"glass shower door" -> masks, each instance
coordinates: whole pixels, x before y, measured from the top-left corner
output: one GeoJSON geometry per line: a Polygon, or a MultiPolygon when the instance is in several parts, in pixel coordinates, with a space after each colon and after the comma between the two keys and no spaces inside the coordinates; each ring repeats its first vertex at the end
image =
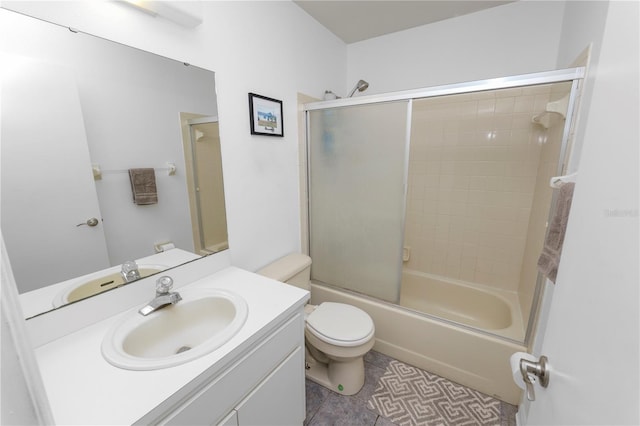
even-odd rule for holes
{"type": "Polygon", "coordinates": [[[310,255],[312,259],[312,279],[396,303],[398,302],[401,277],[403,234],[405,210],[406,175],[408,155],[408,133],[410,114],[409,100],[376,104],[361,105],[308,111],[309,147],[309,223],[310,255]]]}

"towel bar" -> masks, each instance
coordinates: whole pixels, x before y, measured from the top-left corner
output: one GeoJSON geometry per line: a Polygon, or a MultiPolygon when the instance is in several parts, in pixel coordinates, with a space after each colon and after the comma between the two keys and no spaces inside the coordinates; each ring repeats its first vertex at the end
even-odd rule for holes
{"type": "Polygon", "coordinates": [[[560,176],[552,177],[550,180],[550,187],[556,189],[561,187],[563,183],[574,182],[575,184],[578,173],[576,172],[571,174],[560,176]]]}
{"type": "MultiPolygon", "coordinates": [[[[92,168],[93,174],[95,180],[100,180],[103,174],[115,174],[128,173],[128,169],[122,169],[102,170],[99,164],[92,164],[92,168]]],[[[167,172],[169,176],[175,175],[177,170],[176,164],[172,162],[166,162],[167,167],[157,168],[153,169],[157,172],[167,172]]]]}

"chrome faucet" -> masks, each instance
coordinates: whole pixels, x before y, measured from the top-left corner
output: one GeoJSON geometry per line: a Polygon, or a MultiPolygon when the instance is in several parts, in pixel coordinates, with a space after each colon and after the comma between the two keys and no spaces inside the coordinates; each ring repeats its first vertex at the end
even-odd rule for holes
{"type": "Polygon", "coordinates": [[[131,282],[140,279],[140,274],[138,270],[138,266],[135,261],[127,261],[122,264],[121,274],[126,283],[131,282]]]}
{"type": "Polygon", "coordinates": [[[164,307],[175,304],[183,299],[178,292],[170,292],[173,284],[172,278],[168,276],[161,276],[156,282],[156,297],[145,306],[139,310],[139,313],[144,316],[164,307]]]}

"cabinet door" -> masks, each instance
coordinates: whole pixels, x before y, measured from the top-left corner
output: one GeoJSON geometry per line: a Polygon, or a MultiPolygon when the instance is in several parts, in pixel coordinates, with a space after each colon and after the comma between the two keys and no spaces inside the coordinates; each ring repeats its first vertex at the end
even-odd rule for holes
{"type": "Polygon", "coordinates": [[[236,407],[239,425],[283,426],[290,425],[302,425],[305,417],[304,360],[304,353],[302,348],[298,347],[262,382],[236,407]]]}

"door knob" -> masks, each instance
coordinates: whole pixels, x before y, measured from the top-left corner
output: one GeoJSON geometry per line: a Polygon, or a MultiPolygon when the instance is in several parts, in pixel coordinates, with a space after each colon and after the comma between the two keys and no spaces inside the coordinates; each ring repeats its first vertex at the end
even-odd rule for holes
{"type": "Polygon", "coordinates": [[[86,222],[76,225],[77,227],[85,225],[92,227],[96,226],[99,222],[97,218],[94,217],[89,219],[86,222]]]}
{"type": "Polygon", "coordinates": [[[548,366],[548,358],[545,356],[541,356],[538,362],[535,362],[524,359],[520,359],[520,371],[526,386],[527,399],[530,401],[535,401],[535,394],[533,385],[537,380],[542,387],[546,388],[549,383],[549,376],[550,374],[548,366]]]}

